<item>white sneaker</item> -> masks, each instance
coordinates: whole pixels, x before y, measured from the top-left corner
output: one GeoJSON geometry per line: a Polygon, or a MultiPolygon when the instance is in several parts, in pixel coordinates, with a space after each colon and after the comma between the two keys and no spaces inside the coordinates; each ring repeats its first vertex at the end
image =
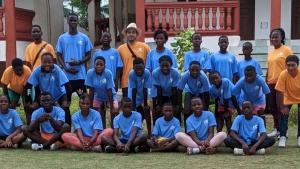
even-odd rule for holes
{"type": "Polygon", "coordinates": [[[32,140],[29,138],[27,138],[27,142],[30,143],[32,143],[32,140]]]}
{"type": "Polygon", "coordinates": [[[270,133],[266,135],[269,137],[275,137],[278,132],[277,129],[275,129],[270,133]]]}
{"type": "Polygon", "coordinates": [[[78,147],[77,147],[73,145],[72,144],[70,148],[72,152],[73,151],[81,151],[83,149],[78,147]]]}
{"type": "Polygon", "coordinates": [[[300,147],[300,135],[298,138],[298,147],[300,147]]]}
{"type": "Polygon", "coordinates": [[[101,145],[97,145],[99,146],[94,146],[92,149],[93,152],[102,152],[102,150],[101,145]]]}
{"type": "Polygon", "coordinates": [[[32,150],[37,151],[39,150],[43,150],[43,145],[41,144],[33,143],[31,146],[32,150]]]}
{"type": "Polygon", "coordinates": [[[245,155],[243,151],[243,149],[236,148],[235,147],[233,151],[234,155],[245,155]]]}
{"type": "Polygon", "coordinates": [[[258,150],[257,149],[256,154],[261,155],[265,154],[265,148],[263,148],[258,150]]]}
{"type": "Polygon", "coordinates": [[[54,142],[52,145],[51,143],[50,150],[53,151],[54,151],[58,149],[58,144],[57,146],[54,142]]]}
{"type": "Polygon", "coordinates": [[[282,136],[281,136],[279,140],[279,142],[278,147],[283,148],[285,147],[286,137],[282,136]]]}
{"type": "Polygon", "coordinates": [[[15,144],[11,147],[17,149],[18,148],[18,144],[15,144]]]}

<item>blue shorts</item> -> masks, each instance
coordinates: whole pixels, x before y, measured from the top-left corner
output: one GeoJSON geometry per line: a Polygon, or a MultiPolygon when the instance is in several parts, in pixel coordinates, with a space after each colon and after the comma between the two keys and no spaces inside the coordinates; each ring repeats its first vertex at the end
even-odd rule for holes
{"type": "Polygon", "coordinates": [[[130,140],[124,139],[119,139],[122,144],[128,144],[126,143],[130,140]]]}

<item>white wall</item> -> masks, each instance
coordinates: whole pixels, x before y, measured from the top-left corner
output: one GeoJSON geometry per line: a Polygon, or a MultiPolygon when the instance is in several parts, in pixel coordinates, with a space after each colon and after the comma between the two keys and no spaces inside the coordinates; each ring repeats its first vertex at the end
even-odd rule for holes
{"type": "Polygon", "coordinates": [[[281,0],[281,27],[285,30],[286,36],[287,39],[291,39],[291,7],[292,3],[291,0],[281,0]]]}
{"type": "Polygon", "coordinates": [[[0,61],[5,61],[6,59],[6,41],[0,41],[0,61]]]}
{"type": "Polygon", "coordinates": [[[15,5],[16,7],[30,10],[34,10],[34,5],[35,7],[34,2],[34,0],[15,0],[15,5]]]}
{"type": "Polygon", "coordinates": [[[24,59],[24,55],[26,48],[31,42],[21,41],[17,41],[16,43],[17,49],[16,47],[17,58],[21,58],[22,60],[24,59]]]}
{"type": "MultiPolygon", "coordinates": [[[[255,39],[269,39],[270,28],[271,8],[271,0],[255,0],[255,39]]],[[[287,0],[283,0],[285,1],[287,0]]]]}

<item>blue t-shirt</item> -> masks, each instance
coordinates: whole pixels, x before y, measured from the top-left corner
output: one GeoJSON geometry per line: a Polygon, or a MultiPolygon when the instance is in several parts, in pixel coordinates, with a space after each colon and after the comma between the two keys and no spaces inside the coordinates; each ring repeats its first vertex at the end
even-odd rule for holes
{"type": "Polygon", "coordinates": [[[160,118],[156,120],[155,125],[153,129],[152,134],[157,136],[159,138],[163,137],[164,138],[171,138],[175,137],[176,134],[181,131],[179,120],[177,118],[173,117],[172,120],[168,121],[165,121],[164,117],[160,117],[160,118]]]}
{"type": "Polygon", "coordinates": [[[187,130],[188,135],[191,131],[194,131],[196,134],[198,139],[202,141],[207,139],[208,137],[209,131],[209,127],[214,126],[216,126],[216,123],[215,118],[213,113],[208,111],[202,111],[202,115],[199,117],[195,117],[195,115],[193,114],[186,120],[187,130]]]}
{"type": "Polygon", "coordinates": [[[254,58],[252,58],[252,59],[248,61],[244,60],[242,60],[237,63],[238,73],[239,78],[242,78],[244,75],[244,69],[248,66],[250,65],[255,67],[256,71],[257,74],[261,76],[263,73],[260,65],[258,61],[254,58]]]}
{"type": "Polygon", "coordinates": [[[234,86],[230,80],[226,78],[222,78],[221,80],[222,82],[221,86],[218,88],[217,89],[215,85],[212,85],[210,88],[210,95],[213,99],[220,98],[219,104],[222,105],[224,105],[224,99],[229,99],[228,102],[228,107],[234,108],[234,106],[231,99],[232,94],[231,92],[234,86]]]}
{"type": "MultiPolygon", "coordinates": [[[[50,113],[51,117],[56,121],[62,121],[64,124],[65,120],[65,112],[62,108],[54,106],[53,105],[53,109],[50,113]]],[[[51,134],[56,132],[55,130],[52,126],[49,120],[41,123],[41,130],[42,132],[47,134],[51,134]]],[[[32,113],[31,121],[32,121],[36,120],[39,116],[45,113],[46,113],[42,107],[36,110],[32,113]]]]}
{"type": "Polygon", "coordinates": [[[232,130],[237,132],[239,138],[243,140],[247,145],[251,145],[251,141],[256,141],[260,138],[258,138],[258,133],[263,134],[261,133],[266,133],[266,129],[265,128],[263,119],[260,117],[253,115],[253,117],[251,120],[247,120],[244,115],[238,115],[234,120],[231,129],[232,130]]]}
{"type": "Polygon", "coordinates": [[[149,51],[149,52],[147,56],[146,63],[146,68],[152,72],[157,68],[159,67],[159,58],[164,55],[170,56],[170,59],[171,57],[173,63],[172,66],[172,67],[177,68],[177,61],[175,56],[171,50],[167,48],[165,48],[165,50],[161,53],[157,53],[156,48],[149,51]]]}
{"type": "Polygon", "coordinates": [[[12,109],[8,109],[8,113],[6,114],[2,114],[0,111],[0,136],[8,136],[15,132],[17,127],[22,126],[23,124],[19,115],[16,110],[12,109]]]}
{"type": "Polygon", "coordinates": [[[180,77],[180,75],[177,69],[171,67],[170,69],[170,73],[168,75],[164,75],[161,70],[160,68],[155,69],[152,74],[152,82],[154,86],[158,86],[162,87],[162,91],[163,91],[162,95],[165,96],[171,96],[172,94],[172,87],[177,87],[179,83],[180,77]]]}
{"type": "Polygon", "coordinates": [[[184,71],[187,71],[191,62],[194,61],[198,61],[200,63],[201,67],[201,69],[210,70],[211,70],[211,67],[210,56],[208,52],[204,50],[200,50],[200,51],[195,53],[194,51],[189,51],[185,53],[184,60],[184,71]]]}
{"type": "Polygon", "coordinates": [[[81,110],[72,115],[72,123],[74,128],[74,132],[76,132],[77,129],[81,129],[84,137],[93,137],[94,131],[94,130],[98,130],[99,135],[103,130],[103,127],[100,113],[95,110],[91,109],[89,109],[89,114],[87,117],[83,117],[81,113],[81,110]]]}
{"type": "Polygon", "coordinates": [[[135,70],[131,70],[129,74],[128,89],[128,97],[132,99],[132,89],[136,88],[137,89],[136,98],[136,107],[142,104],[144,100],[144,96],[143,91],[144,88],[151,88],[152,86],[151,79],[151,75],[149,70],[147,69],[145,69],[143,74],[141,75],[143,76],[139,76],[133,71],[135,70]]]}
{"type": "Polygon", "coordinates": [[[68,82],[70,82],[69,81],[65,74],[61,69],[60,67],[55,64],[54,65],[54,70],[53,68],[50,72],[46,72],[42,71],[42,69],[41,65],[37,66],[31,74],[28,80],[28,84],[29,83],[34,86],[35,86],[39,85],[40,91],[46,91],[50,93],[51,93],[53,102],[58,101],[61,96],[66,93],[65,87],[64,84],[68,82]]]}
{"type": "Polygon", "coordinates": [[[85,53],[90,51],[94,48],[93,47],[88,37],[84,34],[80,32],[79,32],[75,35],[70,35],[68,31],[59,37],[56,47],[57,52],[61,53],[63,56],[65,64],[67,68],[73,68],[79,71],[77,74],[72,74],[65,71],[64,71],[69,80],[81,80],[85,79],[86,75],[86,71],[85,64],[82,64],[74,66],[70,66],[67,62],[71,62],[71,59],[75,59],[77,61],[81,60],[85,57],[85,53]]]}
{"type": "Polygon", "coordinates": [[[94,88],[94,99],[102,101],[109,101],[109,99],[107,93],[107,89],[112,89],[113,99],[113,100],[117,100],[117,96],[116,92],[114,88],[115,87],[112,74],[108,69],[104,69],[104,70],[101,75],[97,74],[94,68],[92,68],[88,70],[86,80],[85,79],[85,84],[86,86],[94,88]]]}
{"type": "Polygon", "coordinates": [[[212,70],[216,70],[220,72],[222,78],[228,78],[231,82],[233,79],[233,74],[237,73],[237,62],[235,56],[231,53],[227,52],[226,54],[222,54],[219,52],[217,52],[211,55],[211,62],[212,70]]]}
{"type": "Polygon", "coordinates": [[[183,90],[183,88],[185,92],[193,93],[191,94],[196,95],[198,95],[204,92],[208,92],[210,87],[210,84],[208,79],[206,75],[202,70],[199,74],[195,79],[191,77],[191,75],[189,71],[186,72],[185,72],[180,80],[178,87],[178,89],[183,90]]]}
{"type": "Polygon", "coordinates": [[[136,135],[136,137],[139,137],[142,133],[142,118],[141,114],[135,111],[132,111],[132,115],[128,117],[125,117],[122,113],[116,116],[113,121],[113,125],[116,130],[117,128],[121,130],[121,139],[124,139],[129,140],[130,137],[132,133],[132,131],[134,127],[138,127],[138,131],[136,135]]]}
{"type": "Polygon", "coordinates": [[[234,87],[232,93],[235,95],[239,95],[238,97],[238,101],[240,108],[242,104],[242,103],[247,100],[252,102],[254,106],[256,106],[266,104],[265,99],[265,94],[271,93],[270,92],[269,88],[264,79],[260,76],[256,76],[256,77],[253,83],[248,83],[245,78],[246,77],[243,77],[240,79],[239,80],[234,87]]]}
{"type": "Polygon", "coordinates": [[[99,56],[101,56],[105,58],[105,65],[107,69],[111,71],[113,75],[113,79],[117,78],[116,77],[116,72],[117,68],[121,68],[123,67],[123,63],[117,50],[113,48],[111,48],[105,51],[101,49],[95,52],[92,57],[91,68],[94,68],[95,58],[99,56]]]}

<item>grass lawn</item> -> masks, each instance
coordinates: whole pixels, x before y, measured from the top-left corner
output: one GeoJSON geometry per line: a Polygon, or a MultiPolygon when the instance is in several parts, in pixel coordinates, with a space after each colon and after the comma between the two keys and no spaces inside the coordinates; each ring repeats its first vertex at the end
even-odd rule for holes
{"type": "MultiPolygon", "coordinates": [[[[289,126],[289,139],[288,137],[286,148],[277,148],[278,142],[275,143],[274,147],[267,149],[266,155],[245,156],[234,156],[231,149],[227,148],[222,144],[218,149],[217,153],[209,156],[201,154],[188,156],[184,152],[178,153],[149,153],[131,154],[127,155],[123,154],[114,154],[86,152],[75,152],[65,149],[61,149],[57,151],[50,151],[46,150],[42,151],[31,151],[29,143],[24,143],[22,148],[18,149],[0,149],[0,169],[15,168],[29,169],[41,168],[45,169],[52,168],[58,169],[71,168],[97,168],[106,169],[123,168],[127,169],[140,168],[170,168],[174,169],[197,168],[249,168],[280,168],[287,167],[290,169],[295,168],[299,168],[299,164],[300,148],[297,147],[297,126],[291,123],[289,126]]],[[[272,118],[269,114],[267,117],[267,126],[269,133],[272,129],[272,118]]],[[[71,108],[72,113],[78,109],[78,106],[73,103],[78,103],[78,98],[75,97],[71,108]]],[[[21,116],[24,121],[24,116],[21,111],[21,116]]]]}

